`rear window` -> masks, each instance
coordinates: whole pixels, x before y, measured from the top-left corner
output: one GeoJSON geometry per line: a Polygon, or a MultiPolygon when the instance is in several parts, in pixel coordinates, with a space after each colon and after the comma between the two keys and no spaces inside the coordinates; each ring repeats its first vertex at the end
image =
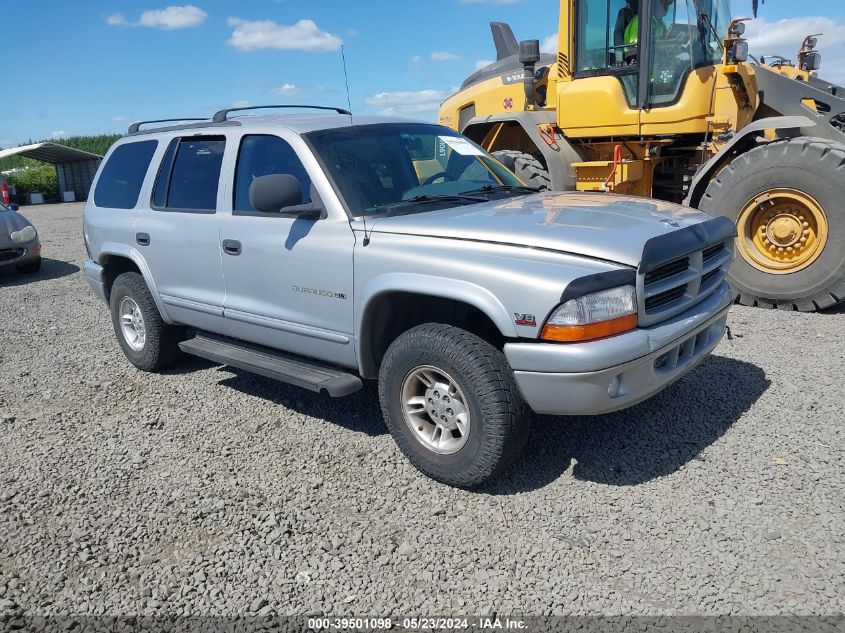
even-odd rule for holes
{"type": "Polygon", "coordinates": [[[217,196],[226,137],[190,137],[173,141],[165,154],[156,181],[153,197],[153,203],[155,207],[163,210],[205,212],[215,213],[217,202],[217,196]]]}
{"type": "Polygon", "coordinates": [[[102,170],[94,195],[94,202],[99,207],[122,209],[131,209],[136,206],[144,179],[158,144],[155,140],[144,141],[124,144],[115,149],[102,170]]]}

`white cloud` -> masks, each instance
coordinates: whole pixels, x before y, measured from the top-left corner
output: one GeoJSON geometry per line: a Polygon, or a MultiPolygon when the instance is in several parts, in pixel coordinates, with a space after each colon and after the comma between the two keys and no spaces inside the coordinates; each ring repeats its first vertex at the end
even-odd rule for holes
{"type": "Polygon", "coordinates": [[[429,57],[433,61],[439,61],[437,62],[459,60],[460,56],[454,53],[445,51],[437,51],[431,53],[429,57]]]}
{"type": "Polygon", "coordinates": [[[275,94],[286,96],[290,96],[295,95],[299,93],[299,88],[295,85],[289,83],[285,83],[274,90],[275,94]]]}
{"type": "Polygon", "coordinates": [[[420,63],[422,60],[422,56],[420,55],[415,55],[411,58],[411,62],[414,63],[420,63]]]}
{"type": "Polygon", "coordinates": [[[51,132],[50,138],[56,139],[60,139],[65,138],[69,135],[63,130],[56,130],[51,132]]]}
{"type": "Polygon", "coordinates": [[[822,54],[822,66],[819,73],[820,77],[829,81],[841,84],[845,83],[845,66],[837,61],[845,57],[845,21],[815,16],[805,16],[770,22],[762,17],[747,23],[746,37],[752,54],[759,56],[776,54],[781,55],[794,62],[803,39],[810,34],[820,33],[818,49],[822,54]]]}
{"type": "Polygon", "coordinates": [[[208,15],[204,10],[192,5],[187,5],[183,6],[169,6],[163,9],[149,10],[142,13],[136,26],[138,26],[168,30],[174,30],[197,27],[205,21],[208,15]]]}
{"type": "Polygon", "coordinates": [[[106,19],[106,23],[111,26],[126,25],[127,21],[125,17],[122,13],[116,13],[108,15],[106,19]]]}
{"type": "Polygon", "coordinates": [[[365,101],[367,105],[380,108],[379,114],[386,116],[400,116],[417,115],[438,112],[441,103],[452,93],[442,90],[423,90],[417,91],[382,92],[369,97],[365,101]]]}
{"type": "Polygon", "coordinates": [[[112,118],[112,122],[117,123],[122,123],[128,121],[128,118],[124,116],[113,116],[112,118]]]}
{"type": "Polygon", "coordinates": [[[264,49],[295,50],[310,52],[320,52],[333,51],[339,49],[343,42],[341,38],[318,28],[313,20],[304,19],[291,26],[282,25],[270,20],[250,21],[232,17],[227,22],[234,30],[227,44],[240,51],[247,52],[264,49]]]}
{"type": "Polygon", "coordinates": [[[489,65],[494,63],[494,61],[493,60],[489,60],[481,59],[483,60],[478,60],[475,64],[475,70],[477,71],[482,69],[489,65]]]}
{"type": "Polygon", "coordinates": [[[555,33],[545,38],[541,43],[541,52],[545,53],[554,54],[558,53],[558,43],[559,37],[557,31],[555,33]]]}
{"type": "Polygon", "coordinates": [[[803,40],[808,35],[818,33],[824,34],[819,40],[821,48],[845,44],[845,21],[838,21],[825,17],[808,16],[781,20],[770,23],[764,17],[748,22],[745,37],[749,42],[749,46],[752,52],[761,55],[778,54],[793,59],[803,40]]]}
{"type": "Polygon", "coordinates": [[[249,101],[245,100],[237,100],[233,102],[232,103],[230,107],[235,108],[243,108],[248,107],[251,105],[249,101]]]}
{"type": "Polygon", "coordinates": [[[204,10],[192,5],[183,6],[169,6],[163,9],[147,10],[142,13],[137,22],[130,23],[122,13],[115,13],[107,16],[106,23],[111,26],[118,26],[123,25],[136,26],[166,30],[174,30],[197,27],[207,19],[208,15],[204,10]]]}

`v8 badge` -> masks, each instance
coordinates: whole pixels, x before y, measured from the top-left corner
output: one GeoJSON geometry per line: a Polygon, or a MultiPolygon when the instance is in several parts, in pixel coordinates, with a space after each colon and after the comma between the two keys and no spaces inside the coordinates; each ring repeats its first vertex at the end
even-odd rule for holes
{"type": "Polygon", "coordinates": [[[521,326],[525,326],[536,327],[536,320],[534,314],[528,314],[514,313],[514,324],[521,326]]]}

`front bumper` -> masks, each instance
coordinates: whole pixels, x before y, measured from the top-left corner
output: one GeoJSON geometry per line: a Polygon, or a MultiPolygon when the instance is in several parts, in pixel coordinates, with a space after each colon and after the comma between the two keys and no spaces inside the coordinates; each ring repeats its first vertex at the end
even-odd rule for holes
{"type": "Polygon", "coordinates": [[[598,415],[630,407],[649,398],[690,371],[708,356],[723,338],[733,295],[725,283],[723,288],[678,317],[649,328],[598,341],[577,344],[519,343],[507,344],[504,350],[524,399],[536,413],[552,415],[598,415]]]}
{"type": "Polygon", "coordinates": [[[9,247],[0,248],[0,267],[9,266],[20,266],[35,261],[41,257],[41,245],[39,240],[34,242],[18,245],[13,245],[9,247]]]}
{"type": "Polygon", "coordinates": [[[104,271],[103,267],[92,260],[88,260],[84,263],[83,268],[86,280],[93,291],[104,302],[108,302],[105,290],[104,271]]]}

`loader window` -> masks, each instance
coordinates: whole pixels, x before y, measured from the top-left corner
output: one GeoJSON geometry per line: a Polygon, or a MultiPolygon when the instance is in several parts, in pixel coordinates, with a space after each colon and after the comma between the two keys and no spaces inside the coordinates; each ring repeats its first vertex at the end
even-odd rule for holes
{"type": "Polygon", "coordinates": [[[637,90],[638,78],[637,64],[638,58],[637,38],[631,36],[638,33],[637,19],[639,4],[639,0],[578,0],[577,8],[576,57],[576,77],[611,75],[618,77],[622,84],[629,104],[635,102],[637,90]]]}

